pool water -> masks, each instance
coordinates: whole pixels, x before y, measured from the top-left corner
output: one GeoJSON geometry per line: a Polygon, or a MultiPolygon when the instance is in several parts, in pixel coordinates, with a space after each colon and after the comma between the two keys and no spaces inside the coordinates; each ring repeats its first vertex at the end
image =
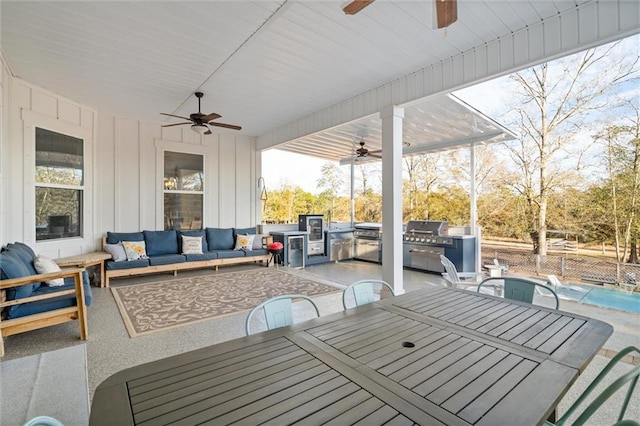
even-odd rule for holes
{"type": "Polygon", "coordinates": [[[608,308],[635,313],[640,313],[640,293],[630,293],[612,289],[593,287],[585,287],[572,285],[559,287],[555,289],[559,298],[600,307],[608,308]]]}

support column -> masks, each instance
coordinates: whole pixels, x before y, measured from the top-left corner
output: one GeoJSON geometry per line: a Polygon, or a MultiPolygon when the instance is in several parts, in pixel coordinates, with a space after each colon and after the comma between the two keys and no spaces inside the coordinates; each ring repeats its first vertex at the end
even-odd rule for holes
{"type": "Polygon", "coordinates": [[[392,286],[396,295],[404,294],[403,277],[403,258],[402,235],[403,218],[402,211],[402,130],[404,114],[404,109],[392,105],[382,109],[380,113],[382,124],[382,211],[383,218],[382,255],[382,279],[392,286]]]}
{"type": "Polygon", "coordinates": [[[477,192],[476,185],[477,187],[476,174],[476,152],[477,148],[475,142],[470,143],[470,165],[469,163],[470,171],[470,224],[471,234],[476,237],[475,244],[476,253],[475,266],[475,272],[482,271],[481,246],[481,234],[477,222],[478,218],[477,213],[477,192]]]}

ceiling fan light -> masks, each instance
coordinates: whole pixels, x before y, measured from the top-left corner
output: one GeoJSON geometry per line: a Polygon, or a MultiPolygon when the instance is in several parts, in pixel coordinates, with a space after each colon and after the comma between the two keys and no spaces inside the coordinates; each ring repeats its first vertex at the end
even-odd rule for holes
{"type": "Polygon", "coordinates": [[[193,124],[192,126],[191,124],[191,129],[195,132],[201,135],[205,133],[205,132],[209,130],[207,126],[203,124],[193,124]]]}

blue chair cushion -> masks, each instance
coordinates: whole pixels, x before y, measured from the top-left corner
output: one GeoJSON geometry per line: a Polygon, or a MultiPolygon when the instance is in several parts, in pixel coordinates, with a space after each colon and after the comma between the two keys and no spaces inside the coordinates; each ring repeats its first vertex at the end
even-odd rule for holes
{"type": "Polygon", "coordinates": [[[203,252],[203,254],[185,254],[186,259],[188,262],[193,261],[201,261],[217,259],[218,257],[218,253],[216,252],[203,252]]]}
{"type": "Polygon", "coordinates": [[[183,253],[182,244],[182,235],[194,237],[202,237],[202,250],[204,254],[208,251],[208,247],[206,235],[204,230],[187,230],[183,231],[178,231],[178,253],[183,253]]]}
{"type": "Polygon", "coordinates": [[[107,232],[107,244],[115,244],[124,241],[144,241],[144,234],[141,232],[125,233],[111,232],[107,232]]]}
{"type": "Polygon", "coordinates": [[[149,259],[137,259],[139,260],[124,261],[116,262],[112,260],[105,260],[105,270],[116,270],[134,268],[140,268],[149,266],[149,259]]]}
{"type": "Polygon", "coordinates": [[[14,243],[7,245],[6,251],[15,253],[17,255],[27,268],[29,272],[29,275],[36,275],[37,273],[34,266],[34,262],[36,258],[35,252],[28,246],[22,243],[14,243]]]}
{"type": "MultiPolygon", "coordinates": [[[[12,306],[8,313],[8,319],[12,319],[62,308],[76,305],[75,295],[73,294],[58,297],[60,298],[49,299],[26,303],[21,305],[12,306]]],[[[64,279],[64,286],[55,287],[41,286],[38,290],[33,292],[33,296],[53,293],[65,290],[73,289],[75,285],[73,277],[68,277],[64,279]]],[[[83,271],[83,285],[85,297],[85,305],[90,307],[92,300],[92,293],[87,272],[83,271]]]]}
{"type": "Polygon", "coordinates": [[[235,239],[234,235],[233,228],[206,228],[206,232],[208,248],[209,251],[226,250],[232,250],[235,246],[235,239]]]}
{"type": "MultiPolygon", "coordinates": [[[[24,263],[15,251],[5,251],[0,254],[0,279],[6,279],[19,278],[32,275],[24,263]]],[[[6,289],[6,296],[7,300],[13,300],[30,297],[34,290],[34,284],[27,284],[22,286],[9,288],[6,289]]],[[[40,287],[40,282],[37,282],[37,288],[40,287]]],[[[11,310],[15,307],[12,307],[8,310],[11,310]]]]}
{"type": "Polygon", "coordinates": [[[149,257],[149,263],[151,266],[181,263],[187,262],[185,256],[181,254],[167,254],[165,255],[160,255],[149,257]]]}
{"type": "Polygon", "coordinates": [[[175,230],[163,231],[149,231],[145,230],[143,232],[146,245],[146,252],[149,257],[154,256],[172,254],[179,254],[177,233],[175,230]]]}
{"type": "Polygon", "coordinates": [[[269,251],[266,249],[255,249],[248,253],[249,256],[252,256],[265,255],[269,254],[269,251]]]}
{"type": "Polygon", "coordinates": [[[220,250],[216,252],[218,256],[219,259],[230,258],[245,257],[245,252],[241,250],[220,250]]]}

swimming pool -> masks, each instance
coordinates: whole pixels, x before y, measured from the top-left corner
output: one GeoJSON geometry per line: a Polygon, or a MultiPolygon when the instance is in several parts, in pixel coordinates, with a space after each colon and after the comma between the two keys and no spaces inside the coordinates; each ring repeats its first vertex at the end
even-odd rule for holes
{"type": "Polygon", "coordinates": [[[561,299],[570,300],[585,304],[635,313],[640,313],[640,293],[629,293],[622,291],[611,289],[596,287],[588,287],[573,285],[555,288],[556,292],[561,299]]]}

